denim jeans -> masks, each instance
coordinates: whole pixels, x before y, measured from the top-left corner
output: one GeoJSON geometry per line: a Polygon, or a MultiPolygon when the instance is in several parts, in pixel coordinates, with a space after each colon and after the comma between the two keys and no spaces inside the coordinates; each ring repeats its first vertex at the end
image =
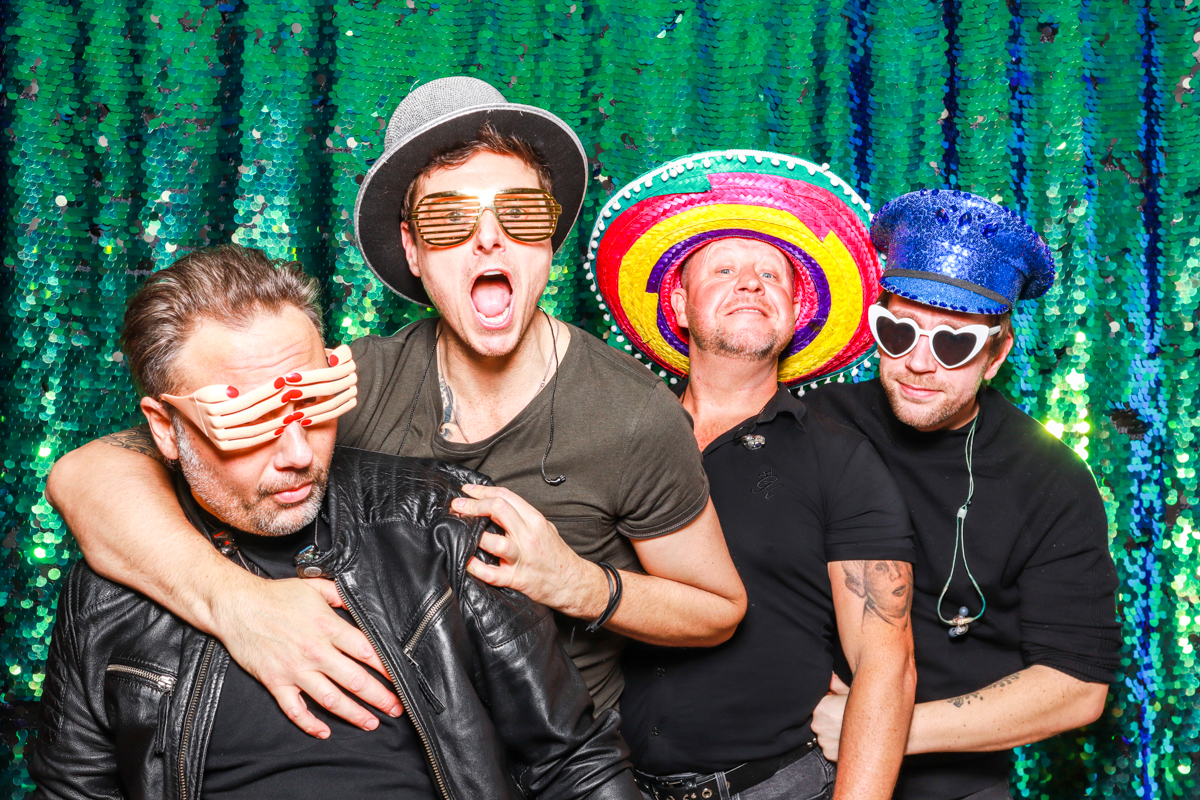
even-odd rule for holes
{"type": "MultiPolygon", "coordinates": [[[[836,770],[833,764],[826,760],[818,747],[803,757],[778,771],[774,776],[737,794],[730,794],[722,776],[718,780],[718,789],[711,800],[830,800],[833,795],[836,770]]],[[[663,777],[699,777],[696,772],[663,777]]],[[[650,795],[643,793],[646,800],[651,800],[650,795]]]]}

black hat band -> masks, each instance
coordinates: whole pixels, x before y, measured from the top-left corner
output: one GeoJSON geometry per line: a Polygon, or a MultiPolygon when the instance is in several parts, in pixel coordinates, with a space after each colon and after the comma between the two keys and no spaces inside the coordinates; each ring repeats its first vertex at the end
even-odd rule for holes
{"type": "Polygon", "coordinates": [[[967,281],[936,273],[919,270],[901,269],[885,269],[882,276],[883,280],[890,277],[905,278],[917,278],[940,282],[980,295],[994,301],[1011,310],[1012,304],[1010,300],[1002,295],[989,289],[967,281]]]}

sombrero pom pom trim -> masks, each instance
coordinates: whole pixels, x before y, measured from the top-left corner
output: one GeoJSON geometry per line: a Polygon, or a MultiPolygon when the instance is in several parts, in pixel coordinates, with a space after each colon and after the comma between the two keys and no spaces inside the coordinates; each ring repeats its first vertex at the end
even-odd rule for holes
{"type": "Polygon", "coordinates": [[[687,155],[646,173],[616,192],[602,208],[590,239],[587,266],[593,290],[609,312],[608,321],[618,343],[638,358],[645,356],[669,374],[686,376],[688,363],[687,333],[679,327],[668,299],[678,280],[678,268],[690,253],[715,239],[735,237],[756,239],[777,246],[791,262],[801,308],[795,336],[780,357],[779,380],[793,387],[853,372],[874,350],[865,312],[878,296],[881,266],[869,236],[870,208],[853,189],[824,166],[781,154],[748,150],[726,150],[687,155]]]}

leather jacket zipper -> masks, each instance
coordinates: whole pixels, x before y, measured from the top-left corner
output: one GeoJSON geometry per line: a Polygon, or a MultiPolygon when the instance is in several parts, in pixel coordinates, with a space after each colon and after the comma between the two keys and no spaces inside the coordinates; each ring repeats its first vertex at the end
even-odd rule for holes
{"type": "Polygon", "coordinates": [[[152,744],[152,751],[156,756],[165,753],[170,702],[176,685],[176,676],[118,663],[113,663],[106,666],[106,673],[112,673],[130,675],[152,683],[162,692],[159,702],[155,735],[152,744]]]}
{"type": "Polygon", "coordinates": [[[180,742],[180,751],[178,767],[180,784],[180,800],[187,800],[186,773],[186,756],[188,741],[190,737],[199,701],[215,647],[216,640],[210,637],[206,645],[195,684],[186,713],[183,730],[180,742]]]}
{"type": "Polygon", "coordinates": [[[107,665],[106,672],[130,674],[152,682],[165,693],[173,693],[176,683],[176,677],[172,675],[159,673],[136,667],[116,663],[107,665]]]}
{"type": "MultiPolygon", "coordinates": [[[[389,664],[374,635],[367,627],[349,599],[340,578],[336,578],[335,585],[344,607],[351,615],[357,626],[368,639],[380,660],[387,670],[392,683],[423,745],[441,796],[447,800],[451,799],[440,767],[435,758],[427,733],[417,715],[413,713],[411,704],[399,681],[395,676],[397,674],[393,666],[389,664]]],[[[443,603],[440,597],[434,608],[443,603]]],[[[428,625],[423,617],[422,624],[428,625]]],[[[417,631],[421,630],[420,624],[417,631]]],[[[431,616],[427,612],[426,617],[431,616]]]]}
{"type": "Polygon", "coordinates": [[[417,646],[426,629],[453,597],[453,588],[448,586],[445,591],[423,616],[408,642],[404,647],[404,652],[411,660],[411,655],[417,646]]]}

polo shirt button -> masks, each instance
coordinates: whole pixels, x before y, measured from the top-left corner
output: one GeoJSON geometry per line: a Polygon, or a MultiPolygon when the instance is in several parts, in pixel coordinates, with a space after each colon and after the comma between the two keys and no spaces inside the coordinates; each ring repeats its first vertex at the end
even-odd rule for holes
{"type": "Polygon", "coordinates": [[[656,674],[661,677],[666,675],[665,674],[665,669],[661,667],[660,667],[656,669],[656,674]]]}
{"type": "Polygon", "coordinates": [[[652,728],[651,733],[652,736],[656,736],[660,735],[660,731],[659,727],[656,726],[652,728]]]}

